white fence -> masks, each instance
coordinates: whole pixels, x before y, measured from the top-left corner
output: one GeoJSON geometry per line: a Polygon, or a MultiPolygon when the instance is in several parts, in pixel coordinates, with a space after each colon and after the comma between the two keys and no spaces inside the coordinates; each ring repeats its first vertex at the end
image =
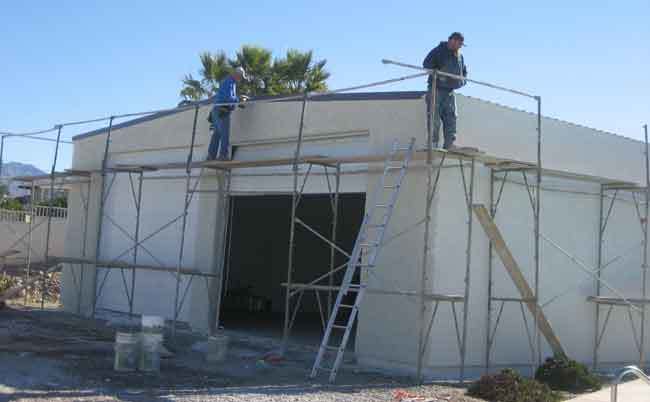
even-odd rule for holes
{"type": "Polygon", "coordinates": [[[39,217],[47,217],[51,215],[53,219],[67,219],[67,208],[55,207],[50,208],[46,206],[35,206],[33,209],[33,214],[30,210],[24,211],[10,210],[0,209],[0,222],[18,222],[29,223],[30,216],[39,217]]]}

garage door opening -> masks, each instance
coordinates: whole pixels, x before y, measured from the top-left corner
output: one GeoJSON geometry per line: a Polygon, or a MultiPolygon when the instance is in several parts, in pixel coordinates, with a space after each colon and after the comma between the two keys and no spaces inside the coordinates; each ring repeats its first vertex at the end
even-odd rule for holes
{"type": "MultiPolygon", "coordinates": [[[[226,257],[226,271],[221,312],[221,323],[226,329],[254,330],[256,334],[268,336],[281,336],[284,322],[286,288],[281,285],[287,281],[291,207],[292,196],[236,196],[232,198],[232,218],[230,223],[226,257]]],[[[331,250],[329,245],[296,223],[292,283],[308,283],[329,271],[331,250]]],[[[347,252],[351,252],[362,221],[365,209],[365,192],[339,195],[337,230],[337,245],[347,252]]],[[[306,291],[303,295],[291,334],[293,340],[312,344],[317,343],[322,334],[322,320],[319,311],[319,301],[313,291],[306,291]]],[[[301,199],[296,216],[327,238],[331,238],[333,213],[331,197],[326,194],[304,195],[301,199]]],[[[328,292],[320,292],[320,305],[326,312],[328,303],[328,292]]],[[[334,267],[345,263],[347,257],[335,251],[334,267]]],[[[341,281],[344,269],[334,276],[333,285],[338,286],[341,281]]],[[[331,292],[331,304],[335,302],[336,292],[331,292]]],[[[291,299],[294,307],[298,296],[291,299]]]]}

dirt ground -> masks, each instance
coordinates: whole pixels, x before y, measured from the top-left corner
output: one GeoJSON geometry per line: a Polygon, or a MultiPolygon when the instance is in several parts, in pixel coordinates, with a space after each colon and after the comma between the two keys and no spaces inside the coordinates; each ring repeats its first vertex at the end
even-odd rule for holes
{"type": "Polygon", "coordinates": [[[105,319],[89,320],[51,309],[42,311],[15,305],[0,310],[0,400],[21,401],[144,401],[152,400],[173,401],[359,401],[423,401],[468,402],[477,400],[464,396],[464,389],[438,385],[415,386],[409,379],[392,377],[360,370],[350,363],[344,365],[337,378],[336,385],[328,385],[324,379],[314,381],[306,379],[315,354],[314,346],[298,345],[291,346],[282,359],[271,358],[279,354],[279,339],[254,335],[248,332],[226,331],[231,340],[227,361],[219,363],[206,363],[204,358],[205,338],[181,328],[177,329],[176,343],[165,345],[171,353],[161,363],[160,375],[150,375],[139,372],[121,373],[113,371],[113,343],[116,329],[134,327],[137,319],[109,317],[105,319]]]}

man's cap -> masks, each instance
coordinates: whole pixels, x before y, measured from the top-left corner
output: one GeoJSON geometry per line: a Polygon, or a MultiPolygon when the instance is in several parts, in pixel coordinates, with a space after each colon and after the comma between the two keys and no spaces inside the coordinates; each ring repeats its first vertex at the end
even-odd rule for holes
{"type": "Polygon", "coordinates": [[[449,36],[449,40],[456,39],[463,41],[463,46],[467,46],[466,45],[464,42],[464,36],[462,33],[458,32],[454,32],[449,36]]]}
{"type": "Polygon", "coordinates": [[[243,67],[239,66],[241,67],[237,67],[235,71],[237,73],[245,80],[249,79],[243,67]]]}

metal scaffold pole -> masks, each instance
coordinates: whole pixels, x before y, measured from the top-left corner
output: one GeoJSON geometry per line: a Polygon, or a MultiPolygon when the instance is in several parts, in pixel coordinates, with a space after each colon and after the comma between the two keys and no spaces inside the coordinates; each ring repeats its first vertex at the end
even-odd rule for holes
{"type": "MultiPolygon", "coordinates": [[[[646,175],[645,180],[644,198],[645,204],[642,226],[643,230],[643,254],[642,277],[642,297],[644,301],[647,297],[647,290],[648,246],[648,221],[650,206],[649,207],[650,195],[650,161],[648,137],[648,127],[646,123],[644,126],[644,141],[645,171],[646,175]]],[[[644,369],[645,357],[644,353],[645,349],[645,329],[646,305],[644,302],[641,306],[640,344],[639,357],[639,367],[644,369]]]]}
{"type": "Polygon", "coordinates": [[[213,287],[215,290],[212,299],[209,295],[208,299],[213,301],[215,307],[214,316],[214,324],[210,324],[210,330],[212,333],[219,329],[221,308],[222,295],[224,287],[224,282],[227,286],[228,277],[227,273],[230,267],[230,256],[231,238],[229,238],[232,229],[231,224],[233,208],[231,194],[231,177],[232,173],[230,169],[226,169],[221,174],[221,178],[217,178],[220,189],[218,193],[218,207],[222,212],[221,216],[217,215],[217,219],[221,218],[222,225],[220,238],[221,242],[220,247],[220,252],[218,255],[219,260],[215,261],[216,268],[221,264],[221,272],[217,278],[212,280],[216,282],[213,287]]]}
{"type": "MultiPolygon", "coordinates": [[[[84,210],[82,252],[81,254],[83,259],[85,259],[87,254],[87,235],[89,212],[89,205],[91,189],[91,183],[89,178],[87,184],[87,188],[86,197],[84,197],[80,185],[80,197],[82,201],[84,210]]],[[[82,306],[83,290],[84,278],[85,264],[82,263],[80,271],[79,290],[77,300],[77,314],[80,315],[82,306]]],[[[33,180],[32,183],[33,186],[33,180]]],[[[33,195],[33,189],[32,192],[33,195]]]]}
{"type": "Polygon", "coordinates": [[[432,150],[434,133],[435,121],[438,118],[436,108],[436,92],[437,72],[434,70],[430,76],[431,84],[427,117],[427,142],[426,146],[427,154],[426,164],[427,174],[427,187],[425,205],[425,214],[423,246],[423,258],[420,276],[418,325],[419,329],[418,340],[417,370],[416,377],[418,381],[422,381],[422,372],[424,361],[425,341],[425,314],[426,310],[425,293],[427,289],[430,247],[429,243],[431,218],[431,209],[433,198],[433,154],[432,150]]]}
{"type": "Polygon", "coordinates": [[[177,322],[180,312],[179,302],[181,281],[181,270],[184,253],[188,211],[191,198],[191,179],[193,152],[196,135],[197,122],[199,110],[198,104],[194,109],[194,115],[191,135],[190,148],[189,150],[185,168],[186,177],[185,184],[185,193],[183,207],[181,229],[181,235],[178,260],[176,272],[176,281],[174,303],[174,311],[171,331],[172,339],[175,339],[177,322]]]}
{"type": "MultiPolygon", "coordinates": [[[[106,170],[111,140],[111,134],[114,117],[112,115],[109,120],[103,156],[101,165],[100,180],[99,203],[98,210],[97,233],[94,259],[99,261],[101,252],[101,242],[103,223],[103,218],[105,203],[105,188],[106,170]]],[[[97,290],[97,278],[95,277],[93,281],[93,291],[92,316],[94,317],[96,313],[98,299],[97,290]]],[[[95,272],[96,274],[99,266],[95,265],[95,272]]]]}
{"type": "MultiPolygon", "coordinates": [[[[27,257],[26,264],[26,272],[25,283],[29,283],[31,272],[32,248],[31,249],[32,239],[34,215],[34,193],[35,185],[34,181],[31,181],[30,190],[30,217],[28,231],[27,257]]],[[[26,306],[28,299],[28,291],[26,288],[24,296],[24,303],[26,306]]]]}
{"type": "Polygon", "coordinates": [[[536,96],[537,106],[537,155],[536,178],[536,192],[534,214],[534,250],[535,286],[534,292],[535,304],[535,315],[533,320],[536,340],[537,354],[537,366],[541,365],[542,360],[541,337],[538,320],[539,312],[539,293],[540,271],[540,239],[541,189],[542,171],[541,148],[542,126],[541,101],[541,96],[536,96]]]}
{"type": "MultiPolygon", "coordinates": [[[[469,308],[469,302],[471,279],[471,265],[472,243],[473,215],[472,211],[474,188],[475,164],[475,159],[471,158],[469,188],[466,195],[467,199],[467,213],[468,217],[467,226],[466,263],[466,267],[464,283],[465,282],[463,312],[463,323],[461,347],[461,357],[460,380],[463,384],[465,377],[465,372],[467,337],[467,331],[469,308]]],[[[460,159],[461,172],[464,185],[466,180],[462,168],[462,159],[460,159]]]]}
{"type": "MultiPolygon", "coordinates": [[[[330,248],[330,266],[329,271],[333,272],[336,266],[336,250],[334,246],[337,242],[338,213],[340,194],[340,186],[341,164],[337,162],[336,167],[335,192],[332,207],[332,213],[333,211],[331,237],[332,244],[330,248]]],[[[329,320],[332,311],[333,293],[332,290],[328,291],[327,310],[326,318],[329,320]]],[[[333,274],[328,276],[328,286],[333,287],[334,285],[334,278],[333,274]]]]}
{"type": "Polygon", "coordinates": [[[282,351],[285,352],[288,345],[289,334],[292,315],[290,309],[291,291],[294,256],[294,248],[297,204],[299,200],[299,189],[298,185],[299,165],[299,160],[301,152],[304,129],[306,106],[308,98],[308,94],[306,91],[302,100],[297,143],[292,166],[293,176],[293,190],[291,204],[291,210],[290,231],[286,289],[283,335],[282,346],[282,351]]]}
{"type": "MultiPolygon", "coordinates": [[[[63,126],[59,124],[57,132],[56,142],[53,162],[50,175],[50,189],[48,205],[47,220],[44,256],[44,265],[48,265],[52,219],[53,211],[52,212],[54,198],[55,176],[61,133],[63,126]]],[[[41,290],[41,309],[44,309],[47,274],[43,268],[41,275],[42,277],[41,290]]]]}
{"type": "MultiPolygon", "coordinates": [[[[492,308],[493,286],[493,265],[494,254],[492,239],[488,239],[488,273],[487,304],[486,327],[486,338],[485,361],[485,374],[489,374],[490,364],[490,357],[492,340],[491,337],[492,308]]],[[[490,169],[489,203],[490,209],[490,215],[493,220],[495,219],[496,211],[494,197],[494,191],[495,173],[493,169],[490,169]]]]}
{"type": "MultiPolygon", "coordinates": [[[[604,189],[602,183],[599,187],[599,213],[598,226],[597,243],[598,241],[597,250],[597,255],[596,289],[596,297],[600,297],[601,293],[601,282],[602,268],[603,240],[604,231],[603,224],[604,202],[604,189]]],[[[598,356],[600,324],[600,306],[597,302],[595,305],[595,322],[593,356],[593,370],[596,370],[598,366],[598,356]]]]}
{"type": "MultiPolygon", "coordinates": [[[[134,235],[133,264],[136,265],[138,260],[139,238],[139,234],[141,215],[142,186],[143,184],[143,173],[141,170],[138,175],[138,185],[137,194],[134,199],[136,211],[136,217],[134,235]]],[[[129,298],[129,315],[133,315],[135,291],[136,277],[136,270],[134,267],[131,271],[131,294],[129,298]]],[[[129,171],[129,179],[131,180],[132,175],[129,171]]]]}

